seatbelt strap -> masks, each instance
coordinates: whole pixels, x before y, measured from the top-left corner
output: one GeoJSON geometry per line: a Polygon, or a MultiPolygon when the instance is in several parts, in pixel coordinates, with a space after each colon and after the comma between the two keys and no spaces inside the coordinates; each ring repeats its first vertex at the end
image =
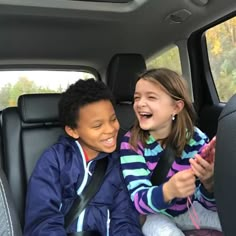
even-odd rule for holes
{"type": "Polygon", "coordinates": [[[153,171],[151,178],[152,185],[157,186],[161,185],[165,180],[168,173],[175,159],[175,154],[174,149],[170,146],[172,145],[167,145],[160,158],[158,162],[158,163],[153,171]]]}
{"type": "Polygon", "coordinates": [[[84,232],[80,232],[70,233],[66,235],[68,236],[101,236],[99,232],[95,231],[82,231],[84,232]]]}
{"type": "Polygon", "coordinates": [[[89,183],[84,189],[80,196],[77,197],[74,201],[69,211],[65,216],[65,228],[68,228],[71,224],[80,214],[86,207],[89,202],[93,198],[100,188],[103,182],[105,175],[108,163],[108,158],[106,157],[96,161],[96,164],[94,172],[89,183]]]}

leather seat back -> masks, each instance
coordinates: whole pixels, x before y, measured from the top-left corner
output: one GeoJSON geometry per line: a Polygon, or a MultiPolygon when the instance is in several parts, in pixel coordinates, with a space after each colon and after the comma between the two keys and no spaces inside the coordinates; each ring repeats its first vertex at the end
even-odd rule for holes
{"type": "Polygon", "coordinates": [[[3,141],[4,169],[11,189],[13,193],[13,199],[17,209],[17,212],[21,220],[21,224],[23,225],[24,219],[25,195],[26,195],[27,184],[37,160],[45,149],[56,142],[60,134],[64,133],[64,132],[59,123],[58,118],[58,103],[60,98],[60,94],[27,94],[19,97],[18,103],[18,107],[7,108],[3,110],[2,117],[3,141]]]}
{"type": "Polygon", "coordinates": [[[12,199],[12,193],[9,188],[7,180],[4,173],[2,169],[0,169],[0,223],[1,227],[0,228],[0,235],[17,236],[21,236],[22,234],[21,228],[20,224],[19,219],[16,213],[15,206],[12,199]]]}
{"type": "Polygon", "coordinates": [[[221,114],[218,120],[218,125],[216,147],[215,175],[215,191],[217,207],[224,234],[228,236],[234,236],[236,233],[235,215],[236,209],[235,201],[236,197],[236,173],[235,169],[236,165],[236,95],[234,95],[229,101],[226,105],[221,114]]]}

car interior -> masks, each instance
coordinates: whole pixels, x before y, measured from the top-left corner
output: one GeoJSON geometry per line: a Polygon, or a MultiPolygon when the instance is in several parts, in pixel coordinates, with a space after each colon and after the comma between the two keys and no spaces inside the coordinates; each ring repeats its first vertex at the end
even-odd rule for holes
{"type": "Polygon", "coordinates": [[[0,231],[0,235],[21,235],[21,226],[19,220],[19,216],[18,216],[16,211],[14,202],[13,202],[11,190],[9,189],[9,185],[3,170],[1,168],[0,170],[0,207],[1,211],[0,212],[1,226],[0,231]]]}
{"type": "Polygon", "coordinates": [[[234,95],[229,101],[222,112],[219,118],[218,128],[217,133],[218,137],[218,142],[216,148],[215,178],[216,185],[215,189],[217,200],[217,205],[219,213],[221,216],[221,223],[224,228],[224,235],[233,235],[233,232],[235,232],[235,225],[233,221],[233,216],[234,208],[232,204],[236,196],[234,189],[235,181],[235,172],[234,168],[235,160],[234,158],[236,150],[235,149],[235,131],[236,109],[236,95],[234,95]]]}
{"type": "MultiPolygon", "coordinates": [[[[119,147],[120,138],[132,127],[135,115],[132,106],[135,81],[138,75],[147,68],[166,67],[174,70],[181,74],[187,83],[198,118],[196,125],[211,138],[217,134],[215,177],[215,192],[220,221],[224,235],[229,236],[234,236],[236,231],[234,221],[234,207],[232,203],[235,198],[233,189],[236,177],[234,173],[234,162],[233,158],[235,153],[234,122],[236,103],[235,97],[231,98],[236,91],[236,0],[230,0],[116,0],[43,0],[39,1],[27,0],[0,0],[0,76],[0,93],[2,98],[0,116],[0,161],[1,167],[0,171],[3,205],[1,215],[5,216],[2,221],[8,222],[3,230],[12,232],[8,235],[21,235],[24,223],[24,209],[27,184],[36,162],[44,150],[55,142],[60,134],[64,132],[59,123],[57,105],[60,98],[61,89],[55,90],[43,89],[39,87],[39,91],[27,90],[11,85],[10,78],[5,73],[12,72],[32,71],[39,75],[41,71],[71,72],[88,73],[89,76],[106,83],[113,93],[116,102],[115,106],[117,117],[120,123],[120,128],[117,147],[119,147]],[[6,88],[11,88],[12,95],[5,94],[6,88]]],[[[54,84],[60,79],[56,76],[51,75],[44,78],[54,84]]],[[[23,87],[32,82],[25,76],[21,81],[23,87]]],[[[80,74],[75,78],[80,79],[80,74]]]]}

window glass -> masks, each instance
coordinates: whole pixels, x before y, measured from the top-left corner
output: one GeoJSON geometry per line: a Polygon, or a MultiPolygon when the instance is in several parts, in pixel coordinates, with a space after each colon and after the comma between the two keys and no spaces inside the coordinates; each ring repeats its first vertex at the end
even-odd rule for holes
{"type": "Polygon", "coordinates": [[[66,90],[70,84],[72,84],[79,79],[86,79],[91,78],[95,79],[94,75],[86,72],[68,71],[37,71],[0,71],[0,105],[1,110],[6,107],[12,106],[16,106],[18,98],[21,94],[40,93],[60,93],[66,90]]]}
{"type": "Polygon", "coordinates": [[[219,98],[221,102],[227,102],[232,95],[236,92],[236,16],[206,31],[206,37],[208,53],[210,67],[219,98]]]}
{"type": "Polygon", "coordinates": [[[161,52],[161,54],[159,54],[153,57],[149,60],[147,62],[147,68],[149,69],[154,68],[158,68],[163,67],[171,69],[175,71],[180,74],[182,74],[181,62],[180,59],[179,50],[177,46],[172,46],[172,47],[167,49],[167,50],[161,52]]]}

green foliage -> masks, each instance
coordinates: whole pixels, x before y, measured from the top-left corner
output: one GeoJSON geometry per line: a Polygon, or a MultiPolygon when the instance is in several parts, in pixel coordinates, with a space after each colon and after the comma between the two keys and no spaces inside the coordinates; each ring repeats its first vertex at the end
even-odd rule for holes
{"type": "Polygon", "coordinates": [[[235,36],[236,28],[236,17],[231,19],[210,29],[206,32],[206,36],[208,51],[210,65],[213,76],[219,97],[221,102],[227,102],[232,95],[236,93],[236,46],[235,36]]]}
{"type": "Polygon", "coordinates": [[[218,92],[219,97],[221,101],[228,101],[228,100],[232,95],[236,93],[236,81],[231,75],[227,75],[225,76],[221,76],[219,79],[215,80],[215,84],[218,92]]]}
{"type": "Polygon", "coordinates": [[[0,97],[1,95],[0,104],[0,109],[4,108],[8,105],[10,105],[10,96],[11,84],[6,84],[5,86],[0,89],[0,97]]]}
{"type": "Polygon", "coordinates": [[[62,88],[60,86],[58,90],[53,90],[46,87],[46,88],[41,87],[36,85],[34,81],[29,80],[25,77],[20,77],[17,82],[13,85],[9,83],[4,86],[0,89],[0,97],[1,95],[0,104],[0,109],[2,109],[9,106],[16,106],[18,97],[22,94],[42,93],[50,93],[61,92],[62,88]]]}
{"type": "Polygon", "coordinates": [[[180,60],[179,51],[177,46],[174,46],[160,55],[151,60],[147,63],[147,68],[151,69],[152,68],[159,68],[163,67],[171,69],[179,73],[180,74],[182,74],[181,64],[180,60]]]}

